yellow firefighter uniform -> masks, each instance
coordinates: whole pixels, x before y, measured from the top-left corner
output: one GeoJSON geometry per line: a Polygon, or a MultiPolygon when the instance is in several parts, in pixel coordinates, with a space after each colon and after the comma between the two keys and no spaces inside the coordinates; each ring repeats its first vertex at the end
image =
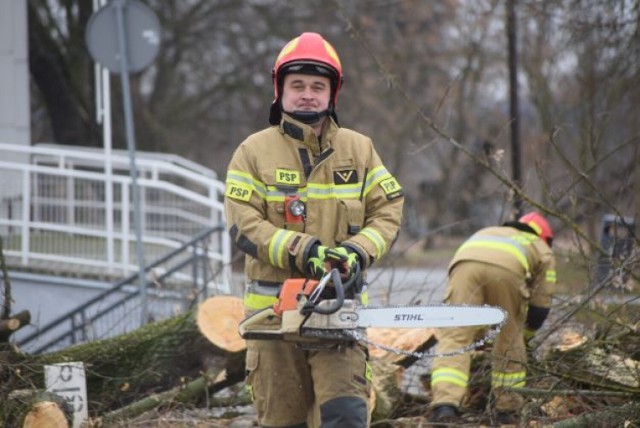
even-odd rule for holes
{"type": "MultiPolygon", "coordinates": [[[[227,226],[237,247],[245,253],[245,306],[248,313],[264,308],[276,302],[280,284],[287,278],[298,278],[307,276],[305,263],[311,246],[318,242],[328,247],[347,246],[358,254],[363,270],[388,252],[398,233],[402,217],[403,193],[397,181],[384,167],[369,138],[351,130],[339,127],[331,117],[326,119],[321,138],[317,137],[312,128],[283,114],[279,126],[272,126],[248,137],[237,149],[228,167],[225,198],[227,226]],[[304,202],[304,214],[295,216],[289,211],[293,200],[304,202]]],[[[355,419],[367,414],[366,403],[370,387],[370,373],[365,350],[356,345],[334,347],[327,349],[304,350],[294,345],[277,341],[248,341],[247,365],[248,375],[247,382],[251,388],[258,410],[260,423],[264,426],[302,426],[315,405],[315,422],[322,416],[323,426],[364,426],[336,420],[332,425],[330,419],[337,415],[353,414],[355,419]]]]}
{"type": "MultiPolygon", "coordinates": [[[[542,325],[551,305],[553,286],[556,281],[555,260],[548,244],[536,234],[510,226],[499,226],[481,229],[464,242],[457,251],[449,266],[449,277],[444,301],[449,304],[490,305],[501,306],[509,315],[493,346],[492,375],[491,385],[494,409],[500,412],[517,412],[523,404],[522,397],[503,388],[524,386],[526,378],[526,350],[523,334],[525,328],[536,329],[542,325]]],[[[451,357],[434,358],[431,377],[432,407],[450,405],[458,407],[462,404],[469,380],[470,358],[469,352],[451,357]]],[[[453,352],[471,344],[477,336],[478,328],[451,328],[438,331],[437,353],[453,352]]]]}

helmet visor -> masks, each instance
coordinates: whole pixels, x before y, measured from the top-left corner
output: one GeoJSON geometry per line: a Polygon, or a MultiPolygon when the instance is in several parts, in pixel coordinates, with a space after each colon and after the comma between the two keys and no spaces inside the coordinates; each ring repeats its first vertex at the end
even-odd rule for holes
{"type": "Polygon", "coordinates": [[[298,62],[300,61],[283,66],[281,72],[280,71],[282,77],[287,74],[294,73],[307,74],[312,75],[316,75],[326,77],[332,79],[336,79],[336,72],[325,66],[325,65],[313,62],[298,62]]]}

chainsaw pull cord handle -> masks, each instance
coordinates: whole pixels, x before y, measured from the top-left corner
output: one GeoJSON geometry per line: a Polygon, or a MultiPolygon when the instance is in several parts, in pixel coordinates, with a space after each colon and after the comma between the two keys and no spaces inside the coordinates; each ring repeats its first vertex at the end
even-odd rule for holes
{"type": "Polygon", "coordinates": [[[302,314],[312,313],[310,312],[326,315],[332,314],[338,311],[343,306],[345,298],[344,288],[338,268],[334,268],[326,275],[322,278],[310,296],[307,304],[301,309],[302,314]],[[336,298],[329,306],[323,307],[318,307],[316,303],[329,280],[333,282],[336,292],[336,298]]]}

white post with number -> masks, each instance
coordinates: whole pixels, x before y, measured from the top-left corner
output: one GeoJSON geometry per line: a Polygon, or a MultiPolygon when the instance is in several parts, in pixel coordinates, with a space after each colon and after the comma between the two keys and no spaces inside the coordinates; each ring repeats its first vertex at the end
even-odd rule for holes
{"type": "Polygon", "coordinates": [[[84,365],[82,362],[70,362],[50,365],[45,365],[45,380],[46,390],[62,397],[72,406],[73,412],[73,428],[80,428],[88,419],[86,380],[84,365]]]}

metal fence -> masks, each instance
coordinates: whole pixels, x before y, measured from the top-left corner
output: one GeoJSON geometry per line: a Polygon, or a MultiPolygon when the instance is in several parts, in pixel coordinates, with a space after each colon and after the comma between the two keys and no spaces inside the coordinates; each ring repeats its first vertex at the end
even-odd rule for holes
{"type": "MultiPolygon", "coordinates": [[[[5,255],[10,266],[39,270],[121,278],[138,271],[140,264],[136,259],[131,180],[129,173],[129,159],[125,151],[114,151],[107,155],[100,149],[52,145],[25,146],[0,143],[0,235],[4,238],[5,255]]],[[[225,184],[218,180],[214,172],[177,156],[138,152],[137,156],[138,180],[142,218],[142,230],[145,265],[180,247],[199,233],[212,227],[224,224],[223,197],[225,184]]],[[[228,234],[216,234],[208,250],[209,260],[222,266],[223,272],[216,286],[223,291],[229,290],[231,247],[228,234]]]]}
{"type": "Polygon", "coordinates": [[[206,299],[209,295],[217,293],[209,285],[220,281],[218,277],[223,273],[220,265],[217,272],[210,262],[208,254],[210,245],[220,234],[226,233],[223,227],[219,226],[205,231],[196,236],[179,248],[167,254],[145,267],[145,281],[146,293],[142,293],[137,274],[133,274],[76,308],[45,325],[41,326],[18,343],[20,347],[34,353],[50,352],[83,342],[104,339],[128,333],[149,322],[158,321],[180,314],[206,299]]]}

